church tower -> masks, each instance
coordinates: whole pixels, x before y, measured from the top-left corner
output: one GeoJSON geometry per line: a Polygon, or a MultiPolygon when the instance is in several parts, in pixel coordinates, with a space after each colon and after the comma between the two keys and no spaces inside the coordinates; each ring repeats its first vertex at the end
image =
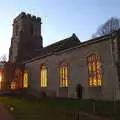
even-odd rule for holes
{"type": "Polygon", "coordinates": [[[29,15],[31,14],[27,14],[23,12],[15,18],[13,24],[13,32],[11,40],[11,45],[9,51],[9,61],[13,63],[16,62],[21,62],[29,59],[32,55],[36,49],[40,49],[43,48],[42,38],[41,33],[41,18],[39,17],[29,15]]]}

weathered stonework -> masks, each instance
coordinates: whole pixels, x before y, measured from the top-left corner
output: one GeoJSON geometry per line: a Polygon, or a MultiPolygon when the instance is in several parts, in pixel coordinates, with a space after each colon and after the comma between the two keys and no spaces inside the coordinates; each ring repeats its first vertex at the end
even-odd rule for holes
{"type": "MultiPolygon", "coordinates": [[[[42,44],[41,29],[41,19],[36,17],[29,14],[21,13],[18,17],[14,19],[13,30],[13,35],[11,41],[11,45],[9,53],[9,63],[17,63],[21,64],[26,67],[23,71],[28,71],[28,86],[27,91],[39,97],[42,95],[42,92],[45,92],[47,96],[51,97],[55,96],[57,97],[61,97],[74,98],[76,90],[77,85],[79,84],[83,87],[82,94],[82,98],[85,99],[109,100],[115,100],[120,99],[120,62],[119,64],[120,57],[119,46],[120,38],[119,40],[120,30],[117,34],[116,32],[102,37],[97,38],[84,42],[80,42],[76,35],[74,34],[70,37],[55,43],[44,48],[42,44]],[[98,86],[94,87],[88,86],[88,72],[87,57],[92,54],[95,54],[100,57],[101,62],[102,74],[102,87],[98,86]],[[68,65],[68,70],[69,86],[66,88],[60,88],[59,81],[59,73],[58,69],[61,61],[65,61],[68,65]],[[45,89],[40,87],[40,65],[45,64],[47,68],[47,75],[48,85],[45,89]]],[[[19,80],[19,86],[23,87],[22,86],[23,80],[19,80]]]]}
{"type": "Polygon", "coordinates": [[[54,55],[48,56],[38,60],[32,62],[26,63],[26,67],[29,73],[29,85],[30,87],[39,91],[44,91],[47,93],[46,94],[50,95],[54,94],[59,97],[73,97],[76,89],[77,84],[81,84],[83,87],[83,99],[90,99],[107,100],[111,100],[115,99],[115,89],[118,89],[118,83],[117,70],[113,60],[112,51],[112,43],[111,45],[112,39],[108,39],[108,40],[101,41],[96,43],[85,45],[80,45],[77,47],[73,49],[61,52],[62,53],[57,53],[54,55]],[[100,56],[101,57],[102,65],[102,77],[103,83],[102,87],[89,87],[88,84],[88,75],[87,56],[93,53],[94,53],[100,56]],[[60,61],[61,61],[64,60],[68,63],[69,67],[69,77],[70,83],[69,87],[63,90],[61,94],[60,92],[59,81],[58,69],[60,61]],[[48,87],[44,89],[42,88],[40,88],[40,66],[43,62],[47,67],[48,71],[48,87]]]}
{"type": "Polygon", "coordinates": [[[33,54],[33,51],[37,50],[35,49],[40,49],[44,46],[42,44],[41,27],[41,18],[33,16],[32,16],[29,14],[21,13],[18,17],[14,19],[13,28],[13,33],[11,41],[11,44],[9,52],[9,61],[12,62],[17,62],[26,61],[24,60],[29,59],[29,56],[33,54]]]}

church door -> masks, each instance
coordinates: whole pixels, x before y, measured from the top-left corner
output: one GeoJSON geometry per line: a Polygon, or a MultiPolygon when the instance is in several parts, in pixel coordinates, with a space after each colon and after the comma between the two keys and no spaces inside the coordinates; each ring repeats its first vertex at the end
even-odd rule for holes
{"type": "Polygon", "coordinates": [[[82,98],[83,87],[79,84],[77,84],[76,89],[77,98],[79,99],[83,99],[82,98]]]}

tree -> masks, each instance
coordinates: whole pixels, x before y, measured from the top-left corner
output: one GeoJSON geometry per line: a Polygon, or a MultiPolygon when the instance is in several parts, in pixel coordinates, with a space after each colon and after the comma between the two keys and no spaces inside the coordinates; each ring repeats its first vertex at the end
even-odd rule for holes
{"type": "Polygon", "coordinates": [[[2,54],[4,55],[0,56],[0,61],[2,62],[6,62],[7,61],[7,57],[6,54],[2,54]]]}
{"type": "Polygon", "coordinates": [[[108,34],[109,34],[119,29],[120,29],[120,19],[112,17],[103,24],[99,27],[96,33],[92,35],[93,38],[96,37],[102,36],[108,34]]]}

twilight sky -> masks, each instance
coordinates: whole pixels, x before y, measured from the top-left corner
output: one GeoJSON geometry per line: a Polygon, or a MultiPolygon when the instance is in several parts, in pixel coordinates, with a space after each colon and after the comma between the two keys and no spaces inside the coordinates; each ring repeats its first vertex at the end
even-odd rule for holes
{"type": "Polygon", "coordinates": [[[3,54],[7,54],[7,56],[9,52],[10,42],[12,34],[12,26],[13,20],[17,15],[23,11],[30,14],[38,16],[42,18],[42,30],[43,42],[44,46],[48,45],[65,38],[71,36],[73,32],[74,33],[78,36],[81,41],[85,41],[91,38],[92,34],[97,30],[98,26],[105,22],[108,19],[113,16],[114,17],[120,17],[120,0],[4,0],[0,1],[0,46],[1,44],[0,51],[0,56],[3,54]]]}

